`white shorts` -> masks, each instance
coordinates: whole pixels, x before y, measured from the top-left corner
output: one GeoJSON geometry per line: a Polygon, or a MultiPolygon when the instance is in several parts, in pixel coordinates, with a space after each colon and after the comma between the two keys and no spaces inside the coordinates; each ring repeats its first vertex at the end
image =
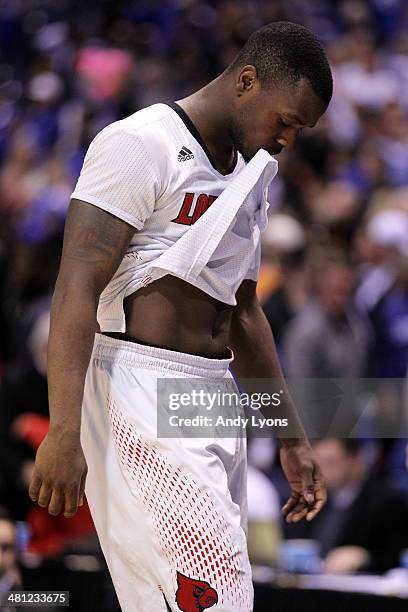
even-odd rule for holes
{"type": "Polygon", "coordinates": [[[246,541],[246,440],[241,436],[230,438],[157,438],[156,384],[158,378],[225,378],[231,376],[228,370],[231,359],[215,360],[131,343],[97,334],[86,380],[83,407],[81,439],[88,466],[86,494],[99,538],[123,612],[197,612],[211,608],[218,612],[251,612],[253,608],[253,588],[246,541]]]}

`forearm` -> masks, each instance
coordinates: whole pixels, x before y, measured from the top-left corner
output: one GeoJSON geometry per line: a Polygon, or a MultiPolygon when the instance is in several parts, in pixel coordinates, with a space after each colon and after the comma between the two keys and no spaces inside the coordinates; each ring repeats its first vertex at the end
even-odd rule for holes
{"type": "Polygon", "coordinates": [[[97,300],[95,293],[77,283],[66,284],[57,283],[52,302],[50,334],[48,349],[48,374],[50,425],[51,430],[79,435],[81,419],[81,408],[83,396],[85,378],[92,350],[97,322],[96,318],[97,300]]]}
{"type": "Polygon", "coordinates": [[[81,413],[85,379],[93,347],[95,333],[98,329],[96,314],[99,297],[113,276],[122,260],[135,229],[116,217],[87,203],[72,199],[65,225],[64,242],[61,264],[51,309],[51,322],[48,353],[48,370],[50,425],[48,433],[39,446],[29,489],[30,498],[56,516],[65,503],[65,517],[74,515],[83,498],[87,467],[80,441],[81,413]]]}
{"type": "MultiPolygon", "coordinates": [[[[276,393],[282,390],[279,414],[288,419],[289,427],[285,430],[277,430],[277,437],[283,445],[288,445],[302,438],[307,438],[291,397],[283,375],[271,329],[259,303],[255,302],[251,304],[233,321],[230,344],[234,352],[234,358],[232,369],[236,379],[246,379],[244,386],[247,391],[276,393]],[[257,379],[265,379],[261,382],[256,383],[257,379]]],[[[262,414],[268,418],[276,417],[276,408],[268,406],[261,409],[262,414]]]]}
{"type": "Polygon", "coordinates": [[[234,354],[233,369],[235,375],[239,378],[283,378],[282,370],[277,353],[276,347],[272,332],[270,327],[261,308],[254,305],[247,308],[245,312],[241,314],[238,320],[234,320],[233,327],[231,335],[234,354]]]}

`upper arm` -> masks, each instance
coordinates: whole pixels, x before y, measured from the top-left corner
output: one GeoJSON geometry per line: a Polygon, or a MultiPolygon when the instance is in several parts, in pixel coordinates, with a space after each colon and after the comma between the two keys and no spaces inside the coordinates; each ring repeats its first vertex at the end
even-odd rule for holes
{"type": "Polygon", "coordinates": [[[236,298],[237,304],[233,311],[230,330],[230,336],[229,341],[232,347],[240,343],[243,337],[248,335],[253,336],[253,329],[260,330],[266,320],[263,311],[256,294],[256,282],[251,280],[244,280],[241,284],[236,294],[236,298]]]}
{"type": "Polygon", "coordinates": [[[131,225],[103,210],[88,203],[73,199],[70,204],[65,226],[63,251],[57,285],[84,284],[96,295],[100,294],[106,286],[117,269],[127,249],[135,230],[131,225]]]}
{"type": "Polygon", "coordinates": [[[159,168],[157,160],[153,158],[148,149],[148,136],[138,132],[131,132],[119,127],[116,123],[110,125],[99,133],[92,142],[87,152],[81,172],[74,191],[71,197],[91,204],[109,213],[140,230],[153,212],[155,204],[161,192],[162,187],[160,178],[163,174],[163,170],[159,168]]]}
{"type": "Polygon", "coordinates": [[[86,283],[95,295],[99,295],[106,286],[117,269],[136,230],[140,230],[153,211],[160,188],[160,170],[148,151],[147,138],[142,132],[123,127],[120,121],[106,127],[94,138],[87,152],[81,172],[72,196],[65,227],[63,254],[57,288],[68,283],[86,283]]]}

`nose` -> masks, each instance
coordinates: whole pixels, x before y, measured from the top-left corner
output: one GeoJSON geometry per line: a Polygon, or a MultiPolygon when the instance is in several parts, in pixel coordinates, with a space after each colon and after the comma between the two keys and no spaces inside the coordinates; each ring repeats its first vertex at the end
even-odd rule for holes
{"type": "Polygon", "coordinates": [[[278,144],[283,148],[286,148],[288,145],[287,139],[280,136],[275,139],[278,144]]]}
{"type": "Polygon", "coordinates": [[[289,128],[282,132],[281,132],[275,140],[284,148],[288,147],[293,145],[298,135],[299,131],[295,128],[289,128]]]}

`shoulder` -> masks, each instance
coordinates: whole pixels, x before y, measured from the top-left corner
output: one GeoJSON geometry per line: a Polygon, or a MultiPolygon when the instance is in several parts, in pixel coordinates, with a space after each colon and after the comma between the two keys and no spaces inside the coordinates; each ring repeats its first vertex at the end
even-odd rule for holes
{"type": "Polygon", "coordinates": [[[131,166],[135,163],[145,163],[155,171],[156,175],[161,176],[167,169],[167,158],[172,145],[172,122],[174,121],[171,108],[164,104],[156,104],[141,110],[121,120],[109,124],[96,135],[89,148],[89,153],[96,155],[105,155],[113,165],[123,163],[131,166]]]}
{"type": "Polygon", "coordinates": [[[166,104],[158,103],[139,110],[118,122],[114,122],[117,124],[121,124],[122,128],[131,131],[137,132],[151,129],[153,130],[169,120],[172,116],[172,108],[166,104]]]}
{"type": "Polygon", "coordinates": [[[112,123],[105,127],[97,136],[103,135],[111,137],[117,135],[124,139],[128,138],[143,141],[147,146],[150,143],[157,144],[155,143],[165,144],[168,139],[168,131],[173,120],[171,108],[165,104],[154,104],[152,106],[142,109],[123,119],[112,123]]]}

